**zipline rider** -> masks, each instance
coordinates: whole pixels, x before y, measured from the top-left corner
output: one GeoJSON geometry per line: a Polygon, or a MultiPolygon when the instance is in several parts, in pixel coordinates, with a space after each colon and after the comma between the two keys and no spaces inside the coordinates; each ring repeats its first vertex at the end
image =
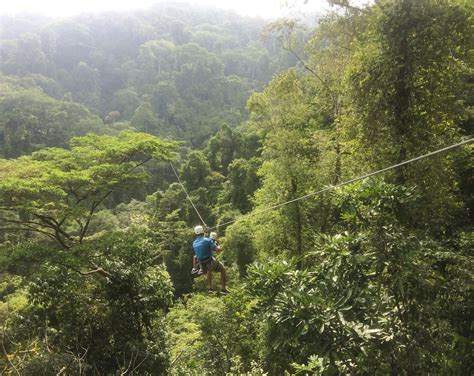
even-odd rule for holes
{"type": "Polygon", "coordinates": [[[193,242],[193,250],[203,270],[207,273],[208,279],[208,288],[211,293],[212,289],[212,271],[220,272],[221,293],[226,294],[230,292],[226,288],[226,272],[224,266],[213,256],[213,252],[218,250],[215,242],[209,238],[204,236],[205,230],[203,226],[198,225],[194,227],[195,238],[193,242]]]}

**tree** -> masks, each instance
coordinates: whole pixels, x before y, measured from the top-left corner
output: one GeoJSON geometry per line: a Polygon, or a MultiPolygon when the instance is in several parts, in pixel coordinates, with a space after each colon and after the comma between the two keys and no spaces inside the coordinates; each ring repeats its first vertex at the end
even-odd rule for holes
{"type": "Polygon", "coordinates": [[[34,151],[46,146],[64,147],[71,137],[82,135],[92,131],[102,132],[103,122],[82,105],[73,102],[56,100],[44,94],[40,88],[26,82],[27,88],[24,81],[4,79],[1,84],[5,89],[0,97],[0,109],[2,113],[0,117],[0,148],[5,158],[14,158],[34,151]]]}
{"type": "Polygon", "coordinates": [[[113,96],[111,107],[112,110],[120,112],[123,119],[130,120],[132,117],[135,111],[139,106],[140,102],[138,95],[133,89],[123,89],[115,92],[113,96]]]}
{"type": "Polygon", "coordinates": [[[27,304],[18,310],[19,315],[9,314],[5,322],[5,336],[16,339],[3,346],[9,360],[5,368],[19,369],[26,374],[56,374],[68,370],[81,374],[93,368],[101,373],[132,372],[166,372],[168,364],[162,321],[164,311],[170,307],[173,292],[169,275],[160,264],[164,253],[153,242],[145,228],[129,224],[129,230],[102,232],[100,225],[107,229],[108,224],[92,222],[93,217],[111,195],[121,189],[131,189],[146,182],[148,177],[141,167],[150,159],[167,160],[174,158],[175,142],[163,141],[146,134],[123,132],[114,137],[90,134],[70,140],[70,149],[49,148],[15,160],[0,160],[0,227],[3,233],[20,233],[28,235],[2,245],[1,271],[22,276],[28,284],[26,291],[27,304]]]}
{"type": "Polygon", "coordinates": [[[176,47],[171,41],[163,40],[157,40],[149,41],[140,46],[139,53],[137,60],[139,65],[142,76],[141,83],[143,86],[148,85],[152,82],[157,82],[163,79],[163,77],[168,77],[170,71],[175,67],[176,53],[176,47]]]}
{"type": "Polygon", "coordinates": [[[256,251],[251,232],[247,223],[238,222],[226,228],[226,235],[223,244],[223,249],[226,251],[225,254],[226,261],[236,262],[239,272],[240,279],[243,279],[247,274],[247,268],[257,258],[256,251]]]}
{"type": "MultiPolygon", "coordinates": [[[[455,317],[443,314],[451,303],[445,299],[452,294],[457,295],[456,278],[449,270],[458,270],[465,261],[465,255],[458,245],[454,246],[457,252],[449,255],[444,244],[413,228],[406,220],[404,206],[408,203],[416,204],[421,198],[413,188],[409,189],[378,180],[374,180],[344,188],[333,193],[331,201],[338,209],[339,221],[334,221],[331,230],[318,236],[311,251],[307,254],[305,266],[300,270],[295,270],[297,259],[283,260],[280,256],[267,263],[252,265],[248,270],[247,288],[251,296],[256,297],[256,321],[265,320],[264,331],[265,345],[264,356],[265,368],[276,373],[289,372],[293,362],[301,364],[317,359],[323,364],[322,374],[351,373],[415,373],[433,369],[448,373],[464,373],[465,367],[459,359],[468,356],[464,347],[468,339],[458,325],[464,322],[464,314],[455,317]],[[453,338],[459,338],[457,349],[464,355],[452,351],[453,338]],[[439,267],[448,262],[449,268],[439,267]]],[[[467,307],[473,302],[459,297],[459,303],[467,307]]],[[[469,277],[465,281],[470,287],[473,279],[469,277]]]]}
{"type": "Polygon", "coordinates": [[[71,150],[54,148],[46,149],[34,153],[28,157],[23,157],[16,160],[0,160],[1,169],[0,198],[1,221],[9,231],[33,231],[57,242],[62,248],[69,249],[75,244],[81,244],[87,235],[89,224],[93,215],[114,191],[143,183],[147,177],[139,168],[153,158],[168,160],[172,158],[176,144],[172,142],[162,141],[152,136],[138,133],[122,132],[117,137],[90,135],[70,140],[71,150]]]}
{"type": "Polygon", "coordinates": [[[77,102],[85,104],[90,109],[96,112],[101,108],[100,97],[101,97],[100,86],[100,74],[98,70],[91,67],[86,63],[81,61],[77,65],[71,72],[72,84],[69,89],[74,93],[73,97],[77,102]]]}
{"type": "Polygon", "coordinates": [[[252,207],[252,203],[251,199],[256,190],[259,188],[259,179],[257,175],[257,171],[260,166],[260,162],[256,157],[249,160],[243,159],[234,159],[229,166],[228,181],[229,181],[228,190],[224,194],[230,196],[230,201],[234,207],[238,209],[243,213],[249,212],[252,207]]]}
{"type": "Polygon", "coordinates": [[[46,70],[47,61],[44,52],[42,51],[41,40],[37,34],[27,33],[22,35],[17,44],[16,49],[16,53],[13,58],[13,61],[6,61],[7,69],[10,64],[14,70],[13,72],[7,72],[19,75],[20,76],[30,73],[34,73],[43,74],[46,70]]]}
{"type": "Polygon", "coordinates": [[[203,153],[199,151],[191,151],[187,156],[187,160],[180,169],[180,175],[186,186],[188,190],[192,191],[205,186],[205,180],[210,173],[211,172],[210,168],[209,163],[206,159],[203,153]]]}
{"type": "Polygon", "coordinates": [[[209,140],[207,145],[208,155],[212,169],[227,175],[229,165],[239,149],[239,141],[238,134],[232,130],[229,126],[225,125],[209,140]]]}
{"type": "Polygon", "coordinates": [[[168,81],[162,81],[153,89],[152,98],[152,102],[153,108],[160,118],[165,120],[168,126],[167,132],[173,133],[174,130],[172,126],[173,120],[177,110],[176,108],[176,104],[180,97],[173,83],[168,81]]]}
{"type": "MultiPolygon", "coordinates": [[[[459,141],[461,130],[459,125],[466,112],[466,108],[460,100],[463,88],[462,77],[468,57],[467,52],[472,44],[471,34],[468,30],[472,24],[468,9],[455,2],[398,0],[378,2],[376,6],[370,8],[364,18],[370,21],[360,37],[363,42],[356,46],[353,62],[347,73],[347,85],[350,103],[345,129],[349,129],[355,145],[353,157],[362,164],[369,160],[374,169],[400,162],[421,153],[459,141]]],[[[397,169],[394,179],[400,184],[417,184],[426,201],[422,212],[417,211],[418,222],[438,233],[451,230],[443,226],[448,223],[437,219],[456,216],[459,205],[457,197],[456,174],[450,159],[441,157],[397,169]]]]}
{"type": "Polygon", "coordinates": [[[93,39],[88,26],[75,20],[63,20],[55,23],[51,23],[41,30],[41,35],[45,45],[51,55],[47,54],[47,57],[55,62],[58,68],[63,69],[70,70],[81,61],[87,61],[83,58],[88,56],[93,48],[93,39]]]}
{"type": "MultiPolygon", "coordinates": [[[[27,293],[28,303],[4,321],[3,348],[8,360],[4,371],[15,369],[25,375],[72,372],[81,375],[96,371],[102,374],[131,373],[151,373],[166,374],[169,364],[163,320],[164,313],[171,306],[173,290],[169,276],[159,261],[162,255],[146,234],[137,228],[122,232],[111,232],[75,248],[75,258],[69,257],[63,253],[43,254],[34,274],[25,276],[28,282],[27,293]],[[89,264],[88,259],[93,259],[108,270],[106,278],[93,278],[101,273],[80,274],[76,269],[89,264]]],[[[6,259],[15,266],[11,270],[31,261],[32,254],[40,248],[37,244],[30,246],[26,253],[18,257],[23,245],[13,249],[3,248],[2,267],[6,259]]]]}
{"type": "Polygon", "coordinates": [[[163,256],[163,260],[170,277],[173,284],[175,296],[180,297],[184,294],[192,293],[192,281],[190,273],[192,263],[193,253],[191,245],[192,233],[191,226],[175,217],[176,212],[169,213],[163,222],[154,217],[150,225],[153,232],[153,238],[154,242],[160,250],[163,256]]]}
{"type": "Polygon", "coordinates": [[[135,111],[133,116],[131,120],[131,125],[137,130],[142,132],[151,134],[158,135],[162,132],[162,127],[160,119],[154,113],[151,105],[148,101],[144,101],[135,111]]]}
{"type": "MultiPolygon", "coordinates": [[[[309,190],[313,190],[332,180],[333,171],[328,171],[326,165],[334,159],[334,152],[328,151],[326,141],[330,132],[322,126],[322,120],[311,102],[315,93],[313,77],[299,75],[294,69],[275,77],[263,93],[253,94],[248,103],[251,124],[262,138],[262,164],[258,172],[261,177],[261,187],[256,194],[256,210],[302,196],[309,190]]],[[[265,249],[272,252],[278,250],[282,243],[286,243],[287,249],[298,255],[302,255],[311,235],[310,227],[314,227],[314,215],[310,214],[312,204],[295,202],[294,204],[284,207],[278,212],[269,213],[266,217],[261,231],[256,232],[262,236],[259,241],[265,249]]]]}

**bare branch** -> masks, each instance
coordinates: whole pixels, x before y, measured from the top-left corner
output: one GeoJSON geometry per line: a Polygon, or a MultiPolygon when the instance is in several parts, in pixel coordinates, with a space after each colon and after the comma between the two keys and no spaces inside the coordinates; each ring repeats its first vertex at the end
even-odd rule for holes
{"type": "Polygon", "coordinates": [[[306,63],[292,47],[290,46],[287,47],[283,46],[284,49],[290,51],[297,59],[308,72],[309,72],[321,82],[329,94],[333,103],[333,104],[336,108],[337,104],[337,101],[334,94],[332,90],[324,79],[323,79],[317,74],[318,73],[306,64],[306,63]]]}
{"type": "Polygon", "coordinates": [[[50,353],[52,352],[50,348],[49,349],[48,336],[48,322],[47,315],[46,313],[45,320],[45,343],[47,351],[50,353]]]}
{"type": "Polygon", "coordinates": [[[19,375],[21,374],[10,359],[9,355],[6,349],[4,341],[5,335],[5,327],[3,327],[1,344],[2,344],[3,353],[4,353],[7,363],[7,365],[11,366],[15,372],[19,375]]]}
{"type": "Polygon", "coordinates": [[[131,372],[133,375],[133,372],[139,368],[145,361],[148,357],[149,355],[148,351],[143,359],[131,372]]]}
{"type": "Polygon", "coordinates": [[[91,275],[97,273],[102,276],[105,277],[112,277],[112,274],[108,272],[101,267],[97,266],[95,263],[91,262],[95,268],[95,269],[85,272],[73,266],[61,262],[53,261],[52,263],[56,265],[62,266],[69,270],[73,271],[81,275],[86,276],[91,275]]]}
{"type": "Polygon", "coordinates": [[[364,13],[367,13],[367,10],[363,8],[361,8],[351,5],[349,0],[328,0],[328,3],[332,5],[338,6],[352,11],[364,13]]]}
{"type": "Polygon", "coordinates": [[[170,368],[171,367],[176,363],[186,350],[188,346],[189,347],[191,346],[197,341],[197,337],[196,339],[192,340],[187,347],[182,350],[170,364],[170,368]]]}
{"type": "MultiPolygon", "coordinates": [[[[292,35],[294,32],[295,25],[296,25],[294,21],[289,21],[284,24],[285,28],[284,30],[286,34],[284,37],[286,41],[282,38],[278,38],[280,42],[283,49],[290,52],[298,61],[303,67],[306,70],[314,76],[323,86],[330,96],[332,101],[335,113],[337,113],[337,109],[338,105],[337,99],[333,91],[325,80],[312,68],[307,64],[304,60],[296,51],[292,44],[292,35]]],[[[281,27],[277,25],[280,32],[282,31],[281,27]]]]}
{"type": "Polygon", "coordinates": [[[98,273],[103,276],[107,277],[111,277],[111,274],[103,269],[104,268],[98,267],[97,269],[86,272],[82,272],[80,271],[78,272],[82,275],[90,275],[96,273],[98,273]]]}

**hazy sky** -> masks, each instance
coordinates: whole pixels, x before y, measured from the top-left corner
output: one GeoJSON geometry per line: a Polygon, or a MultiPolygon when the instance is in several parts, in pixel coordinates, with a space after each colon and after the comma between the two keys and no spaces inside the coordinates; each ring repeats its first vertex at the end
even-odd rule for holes
{"type": "MultiPolygon", "coordinates": [[[[122,11],[140,8],[146,8],[155,3],[160,2],[160,0],[3,0],[0,9],[0,13],[6,13],[13,14],[28,11],[26,12],[41,13],[51,16],[68,16],[79,13],[86,12],[99,12],[109,10],[122,11]]],[[[243,15],[254,16],[260,16],[266,18],[276,17],[288,12],[292,9],[283,4],[298,4],[298,8],[305,10],[322,11],[327,7],[324,0],[309,0],[309,4],[305,8],[303,0],[186,0],[180,0],[176,2],[196,3],[200,4],[211,5],[221,8],[232,9],[243,15]]]]}

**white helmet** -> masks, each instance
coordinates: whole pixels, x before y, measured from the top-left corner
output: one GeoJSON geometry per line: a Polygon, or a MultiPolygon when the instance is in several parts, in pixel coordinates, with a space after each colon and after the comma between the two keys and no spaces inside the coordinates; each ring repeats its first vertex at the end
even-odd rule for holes
{"type": "Polygon", "coordinates": [[[217,233],[215,232],[211,232],[209,236],[211,239],[216,240],[217,238],[217,233]]]}
{"type": "Polygon", "coordinates": [[[198,235],[204,234],[205,231],[203,226],[199,225],[198,225],[194,227],[194,232],[197,236],[198,235]]]}

